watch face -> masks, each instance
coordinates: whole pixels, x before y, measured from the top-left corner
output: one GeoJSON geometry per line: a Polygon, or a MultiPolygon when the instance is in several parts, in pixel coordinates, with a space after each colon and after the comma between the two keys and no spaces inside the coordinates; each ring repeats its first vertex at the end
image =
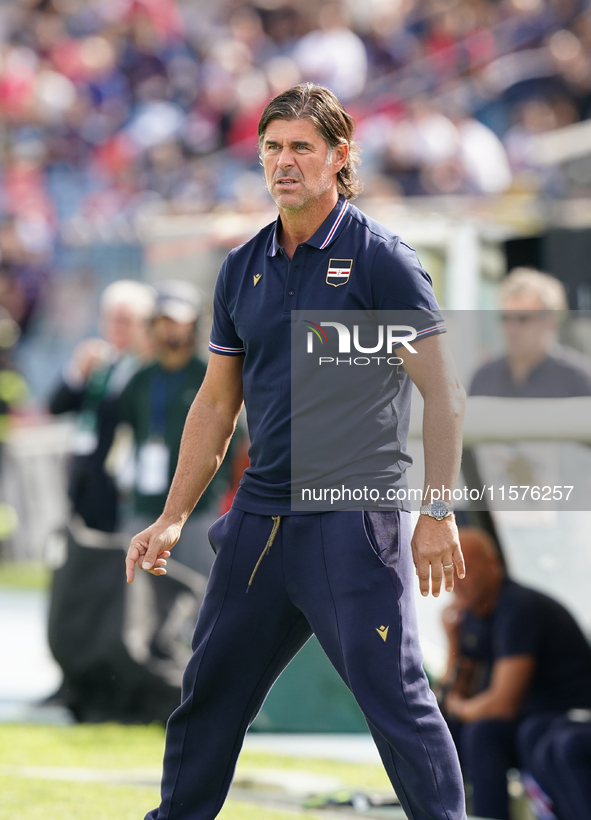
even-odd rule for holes
{"type": "Polygon", "coordinates": [[[436,518],[441,519],[445,517],[449,513],[449,509],[446,503],[441,501],[436,501],[431,503],[431,514],[436,518]]]}

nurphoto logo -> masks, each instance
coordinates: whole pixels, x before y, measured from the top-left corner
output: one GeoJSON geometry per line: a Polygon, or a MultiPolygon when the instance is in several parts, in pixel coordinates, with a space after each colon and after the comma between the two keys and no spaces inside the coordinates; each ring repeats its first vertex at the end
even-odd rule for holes
{"type": "Polygon", "coordinates": [[[388,355],[372,356],[366,355],[341,359],[337,356],[320,356],[318,362],[319,366],[331,364],[342,364],[366,366],[374,362],[379,365],[383,362],[392,366],[398,366],[403,364],[403,359],[398,356],[392,356],[394,348],[402,346],[412,354],[418,353],[411,344],[417,337],[417,330],[409,325],[376,325],[377,337],[373,346],[362,345],[360,339],[359,324],[354,324],[352,333],[346,325],[340,322],[324,322],[316,323],[309,320],[303,320],[307,330],[307,353],[314,353],[314,344],[325,345],[333,349],[325,351],[341,354],[351,353],[351,343],[356,353],[369,354],[376,354],[383,351],[388,355]],[[331,328],[336,331],[336,336],[331,330],[330,339],[324,328],[331,328]],[[337,344],[335,351],[335,340],[337,344]]]}

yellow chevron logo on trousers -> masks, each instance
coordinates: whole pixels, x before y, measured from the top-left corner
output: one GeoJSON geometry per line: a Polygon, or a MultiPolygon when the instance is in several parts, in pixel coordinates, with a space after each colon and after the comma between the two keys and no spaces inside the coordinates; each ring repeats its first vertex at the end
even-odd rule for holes
{"type": "Polygon", "coordinates": [[[385,642],[387,638],[389,627],[390,626],[381,626],[375,629],[385,642]]]}
{"type": "Polygon", "coordinates": [[[256,287],[256,286],[261,278],[262,276],[262,274],[258,273],[260,274],[253,275],[254,286],[256,287]]]}

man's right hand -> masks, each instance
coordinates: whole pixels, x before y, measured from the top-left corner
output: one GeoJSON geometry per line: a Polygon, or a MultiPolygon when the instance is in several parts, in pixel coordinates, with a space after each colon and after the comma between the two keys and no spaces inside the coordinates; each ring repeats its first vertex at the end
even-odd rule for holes
{"type": "Polygon", "coordinates": [[[214,475],[224,456],[242,406],[242,374],[243,356],[227,356],[211,353],[205,378],[189,410],[183,431],[178,462],[163,513],[154,524],[135,536],[131,541],[126,560],[127,582],[133,582],[136,566],[157,576],[165,574],[166,559],[180,537],[182,526],[214,475]]]}
{"type": "Polygon", "coordinates": [[[136,566],[154,575],[159,576],[166,574],[166,560],[170,555],[170,551],[178,541],[181,533],[182,526],[179,522],[171,524],[163,522],[159,519],[155,523],[132,538],[126,559],[126,571],[127,583],[131,583],[134,579],[136,566]]]}

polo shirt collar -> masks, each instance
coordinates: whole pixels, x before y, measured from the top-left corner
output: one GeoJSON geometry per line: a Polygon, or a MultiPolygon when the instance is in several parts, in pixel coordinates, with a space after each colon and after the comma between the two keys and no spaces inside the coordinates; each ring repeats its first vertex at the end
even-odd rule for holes
{"type": "MultiPolygon", "coordinates": [[[[326,219],[312,237],[308,239],[305,243],[319,249],[324,249],[331,243],[341,230],[343,226],[346,214],[350,211],[350,202],[340,195],[337,203],[326,219]]],[[[267,252],[269,256],[275,256],[281,248],[278,239],[278,231],[280,223],[280,217],[278,217],[275,223],[271,236],[271,241],[267,252]]]]}

